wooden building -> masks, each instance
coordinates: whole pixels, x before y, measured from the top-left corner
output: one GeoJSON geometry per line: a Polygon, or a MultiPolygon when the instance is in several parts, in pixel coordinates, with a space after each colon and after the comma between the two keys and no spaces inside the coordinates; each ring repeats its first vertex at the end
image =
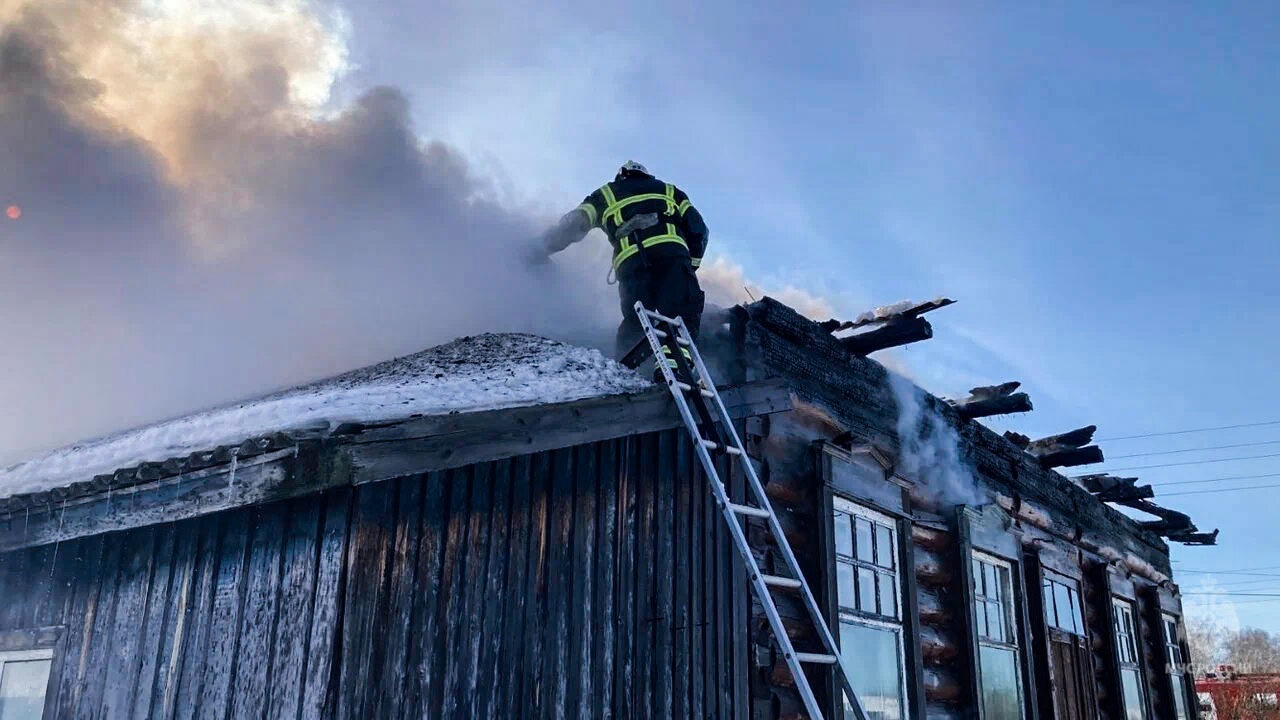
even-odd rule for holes
{"type": "MultiPolygon", "coordinates": [[[[557,403],[276,433],[0,500],[0,717],[89,718],[791,718],[803,716],[792,678],[779,658],[665,389],[557,403]]],[[[725,396],[814,590],[825,604],[864,707],[873,720],[967,718],[978,720],[1174,719],[1194,714],[1178,594],[1159,526],[1142,526],[1053,469],[1036,445],[1000,437],[971,419],[973,410],[916,392],[920,424],[904,424],[901,391],[881,365],[865,358],[867,337],[851,342],[769,299],[734,311],[704,334],[724,369],[725,396]],[[917,431],[955,446],[954,467],[938,468],[908,458],[917,431]]],[[[767,572],[778,557],[753,517],[747,531],[767,572]]],[[[838,718],[829,678],[817,670],[812,679],[838,718]]],[[[782,595],[783,616],[804,618],[799,603],[782,595]]],[[[730,492],[743,497],[742,477],[730,473],[730,492]]],[[[798,645],[813,643],[796,624],[798,645]]]]}

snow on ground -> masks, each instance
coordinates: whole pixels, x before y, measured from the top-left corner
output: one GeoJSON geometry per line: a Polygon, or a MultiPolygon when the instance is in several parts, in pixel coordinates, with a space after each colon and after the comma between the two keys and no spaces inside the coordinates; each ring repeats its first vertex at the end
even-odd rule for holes
{"type": "Polygon", "coordinates": [[[587,397],[634,392],[652,388],[651,382],[598,352],[527,334],[488,334],[460,339],[422,352],[246,402],[151,425],[47,453],[41,457],[0,470],[0,497],[42,491],[147,462],[157,462],[279,431],[328,423],[330,430],[343,422],[374,422],[406,418],[568,401],[587,397]]]}

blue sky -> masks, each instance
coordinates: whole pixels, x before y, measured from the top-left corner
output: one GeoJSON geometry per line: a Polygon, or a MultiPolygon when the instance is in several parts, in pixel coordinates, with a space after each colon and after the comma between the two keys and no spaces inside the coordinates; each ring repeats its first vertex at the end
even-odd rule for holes
{"type": "MultiPolygon", "coordinates": [[[[631,157],[688,190],[713,227],[713,248],[767,287],[793,283],[821,293],[846,316],[883,302],[947,294],[961,302],[934,315],[935,340],[902,353],[921,383],[938,394],[957,394],[980,382],[1022,379],[1038,405],[1035,413],[991,423],[1037,436],[1097,423],[1101,438],[1280,419],[1274,331],[1280,319],[1280,133],[1280,97],[1274,91],[1280,60],[1280,8],[1266,3],[1231,5],[1074,3],[1069,9],[1018,4],[835,4],[801,13],[730,3],[513,7],[484,1],[459,7],[402,2],[346,5],[354,70],[344,82],[352,92],[373,82],[405,87],[421,134],[457,145],[508,200],[555,213],[569,207],[631,157]]],[[[1187,570],[1268,568],[1280,564],[1272,511],[1278,489],[1169,497],[1168,505],[1189,509],[1203,528],[1224,530],[1218,549],[1174,547],[1174,560],[1187,570]]],[[[1111,456],[1280,439],[1279,426],[1102,443],[1111,456]]],[[[1280,458],[1155,469],[1137,473],[1153,484],[1280,471],[1280,458]]],[[[1189,593],[1210,577],[1240,592],[1280,592],[1280,578],[1186,573],[1180,579],[1189,593]]],[[[1280,603],[1237,597],[1238,620],[1280,631],[1280,603]]],[[[1110,461],[1108,468],[1264,453],[1265,447],[1110,461]]],[[[1179,486],[1184,491],[1256,484],[1242,482],[1179,486]]]]}

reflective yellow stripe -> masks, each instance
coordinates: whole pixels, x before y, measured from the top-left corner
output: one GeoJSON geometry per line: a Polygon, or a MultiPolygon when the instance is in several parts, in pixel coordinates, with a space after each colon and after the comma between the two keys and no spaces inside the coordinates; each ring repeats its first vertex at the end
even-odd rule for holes
{"type": "Polygon", "coordinates": [[[690,200],[686,199],[680,203],[678,207],[678,212],[681,217],[692,207],[690,200]]]}
{"type": "MultiPolygon", "coordinates": [[[[611,215],[616,227],[622,225],[621,210],[632,204],[649,200],[661,200],[667,202],[667,214],[675,214],[676,206],[674,199],[665,194],[648,193],[631,196],[620,200],[610,200],[610,203],[602,216],[609,219],[611,215]]],[[[605,199],[612,199],[612,193],[608,194],[605,199]]]]}
{"type": "Polygon", "coordinates": [[[641,247],[647,248],[666,243],[677,243],[687,249],[688,245],[684,239],[674,232],[674,226],[667,223],[668,234],[657,236],[644,240],[638,245],[629,245],[620,248],[613,262],[613,266],[616,270],[622,263],[640,252],[641,247]]]}
{"type": "MultiPolygon", "coordinates": [[[[617,202],[614,194],[608,183],[599,189],[605,200],[606,208],[610,208],[617,202]]],[[[601,227],[610,214],[608,209],[606,209],[600,219],[601,227]]],[[[618,225],[621,224],[619,220],[618,225]]]]}
{"type": "Polygon", "coordinates": [[[595,226],[597,219],[597,212],[594,206],[588,202],[584,202],[577,207],[576,209],[584,212],[587,216],[591,225],[595,226]]]}

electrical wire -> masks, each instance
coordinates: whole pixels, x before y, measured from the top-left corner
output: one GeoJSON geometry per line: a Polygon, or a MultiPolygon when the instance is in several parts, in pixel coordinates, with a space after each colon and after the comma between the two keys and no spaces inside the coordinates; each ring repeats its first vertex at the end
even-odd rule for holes
{"type": "Polygon", "coordinates": [[[1114,468],[1101,469],[1097,472],[1108,472],[1112,473],[1126,471],[1195,465],[1234,461],[1280,457],[1280,453],[1267,454],[1191,461],[1172,463],[1114,468]]]}
{"type": "Polygon", "coordinates": [[[1280,444],[1280,440],[1267,441],[1224,445],[1162,451],[1141,453],[1113,456],[1108,459],[1112,460],[1188,453],[1227,449],[1232,449],[1280,444]]]}
{"type": "Polygon", "coordinates": [[[1201,484],[1210,484],[1220,482],[1280,477],[1280,473],[1268,473],[1255,475],[1233,476],[1195,480],[1173,481],[1166,482],[1156,481],[1153,483],[1156,488],[1161,488],[1176,485],[1201,484]]]}
{"type": "Polygon", "coordinates": [[[1257,427],[1280,425],[1280,420],[1213,427],[1157,432],[1124,436],[1101,438],[1097,442],[1107,442],[1187,434],[1257,427]]]}
{"type": "Polygon", "coordinates": [[[1204,490],[1186,491],[1171,493],[1163,493],[1159,496],[1165,498],[1179,496],[1229,492],[1251,490],[1256,490],[1280,487],[1280,483],[1231,488],[1219,488],[1204,490]]]}

